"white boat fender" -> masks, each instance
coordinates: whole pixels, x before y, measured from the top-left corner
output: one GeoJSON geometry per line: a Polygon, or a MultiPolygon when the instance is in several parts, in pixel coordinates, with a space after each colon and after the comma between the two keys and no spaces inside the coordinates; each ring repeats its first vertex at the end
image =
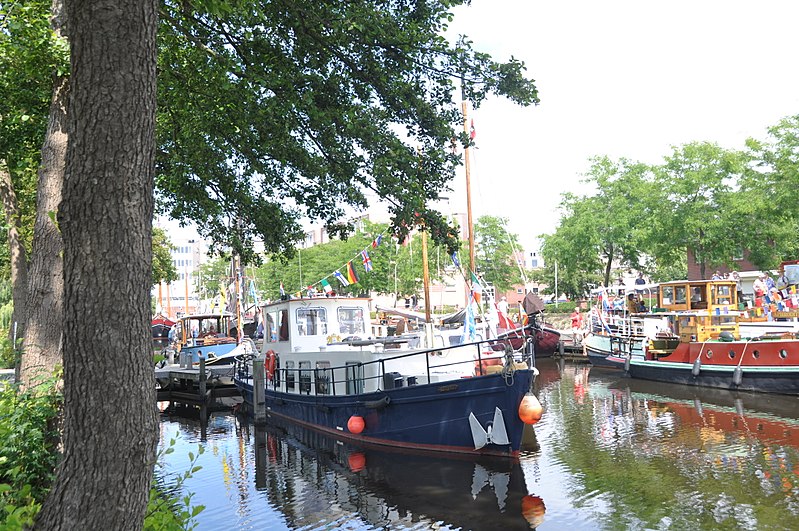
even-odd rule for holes
{"type": "Polygon", "coordinates": [[[629,372],[631,360],[631,356],[628,354],[625,359],[624,368],[625,372],[629,372]]]}
{"type": "Polygon", "coordinates": [[[475,447],[475,451],[489,444],[504,445],[510,444],[505,425],[503,415],[500,409],[496,406],[494,414],[493,422],[488,425],[487,429],[484,429],[473,413],[470,413],[469,420],[475,447]]]}
{"type": "Polygon", "coordinates": [[[694,376],[698,376],[700,372],[701,368],[701,357],[697,357],[697,358],[693,364],[692,369],[692,375],[694,376]]]}

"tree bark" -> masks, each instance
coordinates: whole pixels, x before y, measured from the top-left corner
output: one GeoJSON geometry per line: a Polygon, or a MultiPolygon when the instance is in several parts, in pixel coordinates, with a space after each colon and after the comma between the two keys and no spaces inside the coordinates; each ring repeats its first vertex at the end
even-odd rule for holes
{"type": "Polygon", "coordinates": [[[9,338],[13,341],[23,336],[25,325],[25,301],[27,285],[27,253],[19,233],[19,212],[17,199],[10,173],[7,168],[4,161],[0,161],[0,199],[5,211],[10,258],[13,310],[9,338]]]}
{"type": "Polygon", "coordinates": [[[68,138],[66,130],[68,89],[69,85],[68,78],[62,76],[55,79],[47,130],[42,149],[42,163],[38,174],[36,215],[31,258],[27,279],[27,298],[22,307],[27,310],[25,320],[24,350],[20,365],[20,380],[25,386],[35,385],[39,378],[51,374],[56,366],[62,362],[61,343],[63,320],[63,244],[62,237],[53,217],[61,200],[68,138]]]}
{"type": "Polygon", "coordinates": [[[150,318],[156,66],[156,2],[152,0],[66,0],[72,66],[68,122],[69,140],[63,198],[57,215],[64,242],[64,415],[63,454],[52,489],[44,503],[35,527],[43,529],[142,529],[155,455],[157,432],[150,318]]]}

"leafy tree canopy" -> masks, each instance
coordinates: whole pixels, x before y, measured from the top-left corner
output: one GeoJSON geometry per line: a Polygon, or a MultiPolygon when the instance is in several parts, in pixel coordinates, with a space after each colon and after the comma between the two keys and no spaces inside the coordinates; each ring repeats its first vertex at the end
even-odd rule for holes
{"type": "Polygon", "coordinates": [[[493,285],[497,291],[506,291],[516,285],[523,283],[522,270],[519,265],[518,261],[524,259],[519,254],[522,250],[518,242],[518,236],[507,231],[507,219],[493,216],[481,216],[475,225],[475,240],[477,268],[485,280],[493,285]]]}
{"type": "Polygon", "coordinates": [[[246,263],[255,259],[251,243],[260,239],[268,253],[294,254],[294,243],[302,239],[301,217],[324,222],[331,237],[349,234],[353,224],[340,222],[350,211],[365,208],[368,193],[385,199],[392,217],[392,232],[400,236],[424,223],[433,239],[455,247],[457,237],[442,215],[425,207],[446,188],[460,159],[449,149],[454,137],[467,144],[458,107],[453,101],[457,85],[475,108],[489,93],[502,94],[523,105],[538,103],[536,86],[524,76],[524,65],[513,58],[502,64],[475,50],[465,37],[452,46],[442,35],[452,17],[451,8],[467,2],[459,0],[407,0],[344,2],[329,0],[312,2],[235,0],[231,2],[208,0],[189,3],[166,0],[160,9],[157,184],[161,211],[177,219],[194,220],[202,234],[241,253],[246,263]]]}

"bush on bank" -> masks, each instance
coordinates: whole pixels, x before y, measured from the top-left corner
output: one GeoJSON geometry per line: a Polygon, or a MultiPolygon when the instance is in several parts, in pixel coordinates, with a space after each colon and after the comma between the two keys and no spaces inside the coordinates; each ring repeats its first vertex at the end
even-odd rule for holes
{"type": "MultiPolygon", "coordinates": [[[[21,391],[18,385],[0,385],[0,531],[26,529],[31,527],[53,482],[59,458],[58,447],[60,436],[58,421],[62,403],[62,396],[58,390],[58,378],[54,377],[31,390],[21,391]]],[[[190,530],[196,527],[196,517],[204,507],[192,505],[193,494],[181,493],[185,481],[199,470],[196,457],[190,453],[190,465],[188,470],[171,478],[156,475],[152,484],[144,526],[145,531],[155,531],[190,530]]],[[[159,459],[173,451],[174,439],[169,447],[160,451],[159,459]]]]}

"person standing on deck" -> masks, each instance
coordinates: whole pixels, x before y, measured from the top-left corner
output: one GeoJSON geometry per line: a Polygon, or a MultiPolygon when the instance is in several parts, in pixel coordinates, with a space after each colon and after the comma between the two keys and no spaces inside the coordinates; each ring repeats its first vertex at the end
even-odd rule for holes
{"type": "Polygon", "coordinates": [[[731,271],[728,276],[729,280],[732,280],[736,282],[736,286],[737,300],[739,304],[743,302],[742,282],[739,275],[738,271],[731,271]]]}
{"type": "Polygon", "coordinates": [[[575,346],[582,343],[583,335],[582,331],[583,321],[582,315],[580,311],[580,307],[577,305],[571,315],[571,323],[572,335],[573,343],[575,346]]]}
{"type": "Polygon", "coordinates": [[[505,296],[502,296],[500,301],[497,303],[497,307],[500,312],[507,316],[508,310],[508,304],[505,296]]]}

